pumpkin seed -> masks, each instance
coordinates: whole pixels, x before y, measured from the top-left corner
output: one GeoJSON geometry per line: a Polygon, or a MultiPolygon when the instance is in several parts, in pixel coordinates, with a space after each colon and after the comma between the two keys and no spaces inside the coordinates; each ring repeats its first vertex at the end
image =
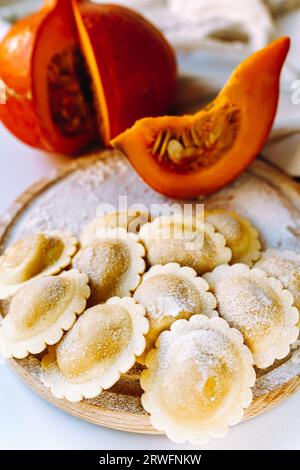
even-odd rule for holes
{"type": "Polygon", "coordinates": [[[208,109],[206,114],[202,115],[192,126],[181,130],[174,130],[168,129],[159,132],[152,148],[152,153],[160,161],[168,161],[178,166],[196,165],[204,167],[209,166],[215,162],[229,149],[233,146],[238,132],[240,120],[240,110],[225,104],[221,108],[213,107],[208,109]]]}

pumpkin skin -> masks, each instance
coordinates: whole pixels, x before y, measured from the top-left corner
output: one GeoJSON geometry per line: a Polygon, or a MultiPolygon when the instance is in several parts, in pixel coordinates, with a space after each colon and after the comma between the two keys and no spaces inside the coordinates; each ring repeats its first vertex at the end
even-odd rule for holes
{"type": "Polygon", "coordinates": [[[165,112],[173,97],[177,73],[174,53],[162,35],[142,17],[125,8],[113,5],[93,5],[86,1],[76,0],[47,0],[41,11],[16,23],[0,45],[0,79],[6,90],[6,103],[0,106],[0,118],[5,126],[17,137],[29,145],[49,151],[54,151],[66,154],[77,154],[91,143],[98,142],[107,145],[113,137],[150,112],[153,116],[165,112]],[[148,63],[144,60],[143,67],[138,66],[142,47],[149,51],[148,63]],[[135,88],[129,78],[121,80],[127,74],[134,78],[135,88]],[[137,52],[127,45],[138,44],[137,52]],[[156,77],[150,74],[150,69],[156,70],[156,77]],[[164,78],[160,78],[160,67],[164,78]],[[116,94],[114,87],[119,87],[116,94]]]}
{"type": "Polygon", "coordinates": [[[0,118],[5,126],[17,137],[24,142],[38,148],[44,148],[50,150],[50,146],[44,136],[40,125],[37,120],[36,111],[32,96],[32,84],[31,59],[38,29],[52,9],[52,5],[48,2],[40,12],[36,13],[25,19],[18,21],[11,29],[3,40],[0,46],[0,78],[2,83],[6,89],[6,102],[0,105],[0,118]],[[14,40],[17,47],[13,47],[14,40]]]}
{"type": "Polygon", "coordinates": [[[213,102],[205,108],[194,115],[179,116],[169,116],[141,119],[131,128],[112,141],[113,147],[122,150],[143,180],[155,190],[171,198],[190,198],[215,192],[233,180],[257,157],[270,133],[278,105],[280,77],[281,70],[290,46],[290,38],[284,37],[257,52],[238,66],[225,86],[213,102]]]}
{"type": "Polygon", "coordinates": [[[175,54],[158,29],[134,11],[117,5],[93,4],[84,0],[73,0],[75,16],[81,41],[81,46],[90,69],[98,70],[93,75],[93,79],[100,111],[102,138],[106,145],[110,145],[110,140],[115,137],[129,127],[138,119],[145,116],[156,116],[161,114],[171,103],[175,93],[177,73],[175,54]]]}

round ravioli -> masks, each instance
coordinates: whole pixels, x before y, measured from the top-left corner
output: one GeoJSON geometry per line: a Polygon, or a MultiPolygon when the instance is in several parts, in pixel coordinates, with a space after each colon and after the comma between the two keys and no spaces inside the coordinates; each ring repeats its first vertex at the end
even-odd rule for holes
{"type": "MultiPolygon", "coordinates": [[[[208,285],[204,279],[197,277],[197,273],[191,268],[187,267],[181,267],[175,263],[170,263],[164,266],[158,265],[151,268],[142,278],[142,282],[134,294],[134,299],[145,307],[150,326],[149,332],[146,337],[146,352],[153,347],[157,338],[162,331],[169,329],[172,323],[179,319],[187,319],[196,314],[203,314],[210,316],[215,315],[216,299],[212,294],[208,292],[208,285]]],[[[145,354],[137,360],[143,364],[145,358],[145,354]]]]}
{"type": "Polygon", "coordinates": [[[0,298],[5,299],[12,295],[25,283],[31,279],[38,276],[56,274],[69,265],[71,261],[71,257],[75,254],[77,247],[77,243],[76,239],[67,233],[57,232],[42,233],[31,235],[17,241],[8,248],[0,259],[0,298]]]}
{"type": "Polygon", "coordinates": [[[242,335],[236,330],[230,328],[226,321],[217,317],[210,319],[203,315],[195,315],[188,320],[179,320],[173,323],[170,331],[163,332],[158,339],[156,349],[152,349],[148,354],[146,360],[147,369],[142,372],[141,379],[141,385],[145,392],[142,396],[142,403],[146,411],[150,413],[152,425],[159,431],[164,431],[171,440],[178,443],[187,441],[197,445],[202,445],[212,437],[221,437],[227,432],[228,426],[238,423],[243,417],[244,409],[248,407],[253,399],[251,389],[255,382],[255,373],[252,366],[253,360],[252,354],[243,343],[242,335]]]}
{"type": "Polygon", "coordinates": [[[232,256],[231,263],[243,263],[252,266],[254,261],[258,259],[260,255],[261,244],[258,238],[258,232],[247,219],[242,217],[233,211],[228,211],[224,209],[216,209],[216,210],[205,211],[205,221],[213,225],[217,231],[223,234],[225,238],[227,246],[232,250],[232,256]]]}
{"type": "Polygon", "coordinates": [[[150,221],[150,215],[146,212],[131,210],[127,211],[119,212],[114,212],[97,217],[93,220],[89,224],[85,226],[81,235],[81,244],[84,246],[89,244],[93,241],[98,238],[98,233],[100,230],[100,237],[103,229],[108,230],[115,229],[119,227],[124,229],[128,232],[137,234],[139,231],[141,226],[150,221]]]}
{"type": "Polygon", "coordinates": [[[90,306],[102,303],[114,296],[124,297],[129,295],[139,284],[141,275],[145,270],[145,262],[143,258],[145,254],[144,248],[138,241],[136,235],[127,233],[123,228],[116,231],[112,230],[102,232],[100,238],[81,248],[73,260],[73,267],[88,275],[91,294],[89,301],[90,306]]]}
{"type": "Polygon", "coordinates": [[[57,398],[65,398],[73,403],[86,398],[92,398],[98,396],[103,389],[108,389],[118,381],[121,375],[129,371],[133,366],[138,355],[142,354],[145,348],[145,335],[150,327],[145,316],[145,310],[141,305],[137,305],[132,298],[112,298],[107,303],[90,308],[84,312],[73,327],[64,337],[60,343],[49,352],[42,360],[43,372],[41,380],[57,398]]]}
{"type": "Polygon", "coordinates": [[[54,345],[61,339],[63,332],[69,330],[73,325],[77,315],[81,314],[86,306],[86,301],[90,294],[87,276],[72,269],[57,276],[44,276],[30,281],[17,292],[12,299],[7,316],[4,319],[0,331],[0,349],[5,357],[25,358],[29,353],[37,354],[43,351],[47,345],[54,345]]]}
{"type": "Polygon", "coordinates": [[[231,250],[225,246],[225,239],[223,235],[216,232],[212,225],[203,222],[199,219],[189,217],[183,219],[180,215],[171,217],[161,217],[157,218],[151,223],[145,224],[140,231],[140,237],[146,249],[146,258],[149,265],[166,264],[172,262],[193,268],[199,275],[212,270],[217,266],[229,262],[232,255],[231,250]]]}
{"type": "MultiPolygon", "coordinates": [[[[292,251],[281,251],[273,249],[269,249],[263,253],[260,259],[256,264],[256,267],[265,271],[267,275],[272,276],[279,280],[283,285],[287,289],[291,292],[294,298],[294,303],[300,313],[300,255],[292,251]]],[[[300,326],[300,321],[297,325],[300,326]]]]}
{"type": "Polygon", "coordinates": [[[268,277],[264,271],[255,268],[251,269],[247,266],[242,264],[237,264],[233,266],[221,266],[204,276],[217,300],[217,309],[220,316],[227,320],[230,326],[238,329],[242,334],[246,343],[252,352],[255,360],[255,365],[259,368],[266,368],[272,365],[276,359],[282,359],[289,354],[291,344],[297,339],[299,332],[297,325],[299,315],[297,309],[293,305],[293,298],[290,292],[284,289],[281,283],[274,278],[268,277]]]}

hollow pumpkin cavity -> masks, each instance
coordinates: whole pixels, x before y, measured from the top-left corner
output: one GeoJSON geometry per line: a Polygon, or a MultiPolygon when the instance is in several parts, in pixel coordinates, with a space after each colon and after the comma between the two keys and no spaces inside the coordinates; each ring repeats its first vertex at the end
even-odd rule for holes
{"type": "Polygon", "coordinates": [[[92,91],[92,82],[83,56],[79,48],[75,46],[70,46],[53,55],[48,65],[47,74],[48,91],[50,110],[53,121],[63,135],[70,136],[81,134],[87,132],[91,134],[96,132],[97,124],[95,117],[95,109],[92,91]]]}
{"type": "Polygon", "coordinates": [[[214,103],[204,109],[205,113],[203,113],[190,124],[181,128],[169,128],[160,130],[155,137],[153,146],[151,150],[153,157],[161,164],[171,169],[172,171],[185,172],[193,171],[197,169],[209,167],[217,162],[227,152],[233,147],[240,128],[240,124],[242,118],[240,109],[228,102],[219,107],[214,103]]]}

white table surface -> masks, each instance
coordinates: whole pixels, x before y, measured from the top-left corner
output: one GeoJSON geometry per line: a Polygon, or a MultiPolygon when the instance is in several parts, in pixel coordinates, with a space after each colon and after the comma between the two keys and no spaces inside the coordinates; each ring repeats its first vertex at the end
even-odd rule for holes
{"type": "MultiPolygon", "coordinates": [[[[71,416],[49,404],[26,387],[4,362],[3,362],[0,366],[0,449],[97,449],[102,450],[123,449],[192,449],[189,445],[179,447],[162,437],[131,434],[107,429],[85,422],[71,416]]],[[[211,441],[204,449],[300,449],[300,391],[268,413],[232,428],[226,437],[219,440],[211,441]]],[[[0,213],[4,212],[17,196],[31,184],[38,179],[48,175],[51,171],[67,162],[68,158],[48,155],[25,146],[17,141],[0,125],[0,213]]]]}

